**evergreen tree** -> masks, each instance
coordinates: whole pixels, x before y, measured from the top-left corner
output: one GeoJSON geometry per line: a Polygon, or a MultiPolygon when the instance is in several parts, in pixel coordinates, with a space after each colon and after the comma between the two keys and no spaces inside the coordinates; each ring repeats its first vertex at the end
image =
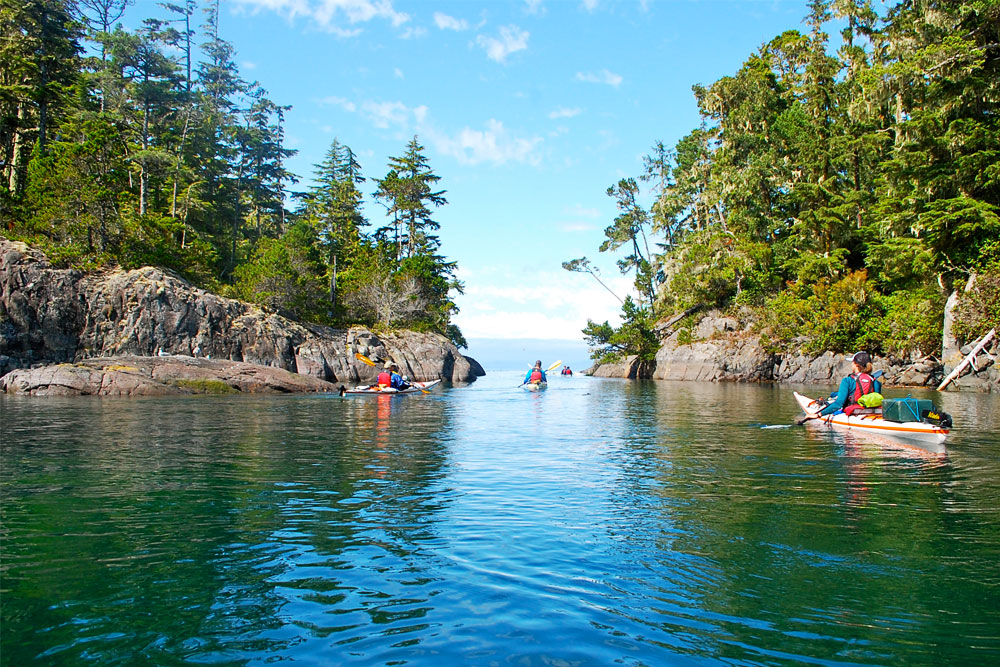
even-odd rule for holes
{"type": "Polygon", "coordinates": [[[365,182],[361,167],[353,151],[347,146],[334,139],[322,163],[316,166],[315,185],[302,196],[304,205],[301,214],[318,232],[319,243],[325,250],[329,279],[329,301],[333,310],[337,309],[337,283],[338,269],[357,256],[362,240],[361,231],[368,223],[362,212],[363,195],[358,187],[365,182]]]}
{"type": "Polygon", "coordinates": [[[407,145],[405,154],[400,157],[390,157],[390,170],[385,178],[377,182],[379,188],[374,196],[387,202],[387,209],[392,217],[392,227],[383,227],[378,231],[383,236],[390,232],[395,234],[398,250],[397,259],[434,254],[440,246],[440,240],[435,233],[441,226],[433,220],[431,206],[439,207],[447,203],[443,191],[435,191],[434,187],[440,179],[431,169],[423,147],[415,136],[407,145]]]}
{"type": "Polygon", "coordinates": [[[80,77],[79,42],[81,28],[72,17],[68,0],[0,0],[0,150],[3,158],[4,182],[11,196],[20,195],[24,181],[24,172],[34,145],[43,155],[47,150],[51,128],[57,124],[68,103],[70,92],[80,77]]]}

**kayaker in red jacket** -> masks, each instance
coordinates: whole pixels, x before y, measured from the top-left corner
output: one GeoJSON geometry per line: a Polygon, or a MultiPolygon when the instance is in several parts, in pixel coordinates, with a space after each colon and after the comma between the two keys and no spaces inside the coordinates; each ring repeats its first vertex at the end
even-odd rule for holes
{"type": "Polygon", "coordinates": [[[852,356],[852,365],[853,373],[842,379],[836,394],[828,405],[820,411],[819,416],[824,416],[832,414],[850,405],[857,403],[861,396],[869,393],[880,392],[882,385],[880,381],[874,378],[871,374],[873,366],[870,355],[866,352],[859,352],[852,356]]]}
{"type": "Polygon", "coordinates": [[[522,384],[547,382],[546,372],[541,367],[541,361],[539,360],[535,362],[534,367],[528,371],[522,384]]]}

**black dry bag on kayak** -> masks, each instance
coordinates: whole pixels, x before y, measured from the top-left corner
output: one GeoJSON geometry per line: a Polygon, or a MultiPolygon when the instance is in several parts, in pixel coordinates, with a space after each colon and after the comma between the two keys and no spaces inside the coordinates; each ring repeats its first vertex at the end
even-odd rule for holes
{"type": "Polygon", "coordinates": [[[952,418],[948,413],[935,409],[931,410],[926,410],[922,411],[921,418],[922,422],[942,427],[943,428],[950,428],[952,425],[952,418]]]}

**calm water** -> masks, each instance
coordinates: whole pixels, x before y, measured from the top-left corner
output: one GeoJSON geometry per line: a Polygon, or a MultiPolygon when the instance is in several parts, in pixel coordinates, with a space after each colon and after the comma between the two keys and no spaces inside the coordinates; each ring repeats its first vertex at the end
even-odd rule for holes
{"type": "Polygon", "coordinates": [[[959,424],[944,455],[845,436],[822,427],[760,428],[788,424],[798,415],[790,388],[554,378],[543,395],[514,390],[522,375],[498,372],[466,388],[438,388],[433,394],[383,398],[319,396],[158,399],[1,399],[0,663],[89,665],[260,664],[288,660],[300,664],[488,665],[841,664],[996,664],[1000,659],[1000,442],[992,420],[1000,419],[1000,397],[951,393],[938,398],[959,424]]]}

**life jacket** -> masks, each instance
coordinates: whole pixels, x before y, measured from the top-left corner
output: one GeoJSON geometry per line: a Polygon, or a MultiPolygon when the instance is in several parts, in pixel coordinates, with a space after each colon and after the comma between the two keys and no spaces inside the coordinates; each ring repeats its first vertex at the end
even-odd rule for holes
{"type": "Polygon", "coordinates": [[[387,387],[391,385],[391,375],[386,371],[382,371],[377,377],[377,383],[380,388],[387,387]]]}
{"type": "Polygon", "coordinates": [[[875,391],[874,380],[871,376],[866,373],[859,373],[853,376],[855,380],[855,389],[852,398],[852,403],[858,403],[860,398],[865,395],[875,391]]]}
{"type": "Polygon", "coordinates": [[[529,382],[535,383],[544,381],[544,376],[541,370],[537,368],[532,370],[529,378],[529,382]]]}

